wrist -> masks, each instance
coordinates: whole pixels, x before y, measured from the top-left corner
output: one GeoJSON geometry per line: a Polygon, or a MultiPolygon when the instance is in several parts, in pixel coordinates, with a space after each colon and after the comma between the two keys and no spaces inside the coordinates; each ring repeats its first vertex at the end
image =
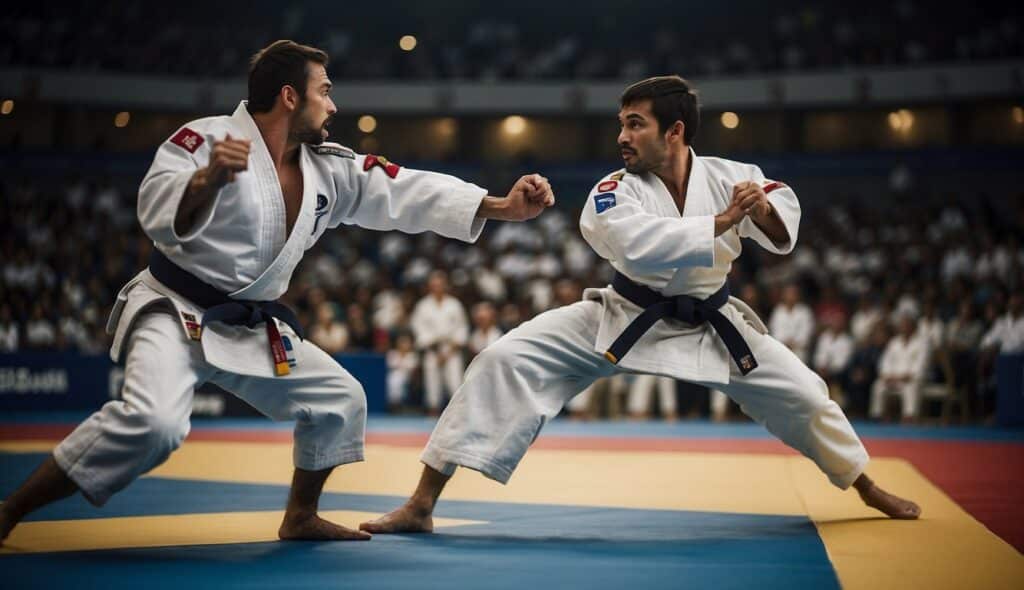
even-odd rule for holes
{"type": "Polygon", "coordinates": [[[477,211],[476,216],[484,219],[507,220],[509,217],[508,211],[509,207],[509,201],[507,198],[488,196],[484,197],[477,211]]]}
{"type": "Polygon", "coordinates": [[[756,208],[756,211],[752,212],[752,216],[755,222],[762,222],[766,221],[773,216],[775,210],[770,201],[765,201],[765,206],[756,208]]]}

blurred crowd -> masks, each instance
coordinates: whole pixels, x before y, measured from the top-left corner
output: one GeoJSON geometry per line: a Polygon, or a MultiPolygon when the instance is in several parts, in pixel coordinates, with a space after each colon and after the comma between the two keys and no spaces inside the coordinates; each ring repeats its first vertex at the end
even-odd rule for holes
{"type": "Polygon", "coordinates": [[[107,3],[23,3],[4,11],[0,24],[6,33],[0,40],[0,65],[201,77],[242,77],[251,54],[274,39],[289,38],[323,47],[332,57],[332,73],[340,80],[384,79],[533,80],[556,79],[636,79],[668,72],[686,72],[694,78],[731,74],[1004,59],[1024,56],[1024,39],[1013,3],[977,2],[958,6],[956,11],[937,11],[921,1],[795,4],[744,1],[699,6],[669,1],[650,1],[641,7],[601,0],[589,3],[584,17],[575,4],[528,1],[481,12],[476,2],[450,2],[440,11],[428,3],[387,1],[337,7],[319,3],[222,2],[213,4],[188,0],[162,5],[133,0],[107,3]],[[405,33],[417,36],[416,49],[403,52],[397,41],[405,33]]]}
{"type": "MultiPolygon", "coordinates": [[[[798,248],[789,256],[774,256],[749,243],[730,276],[731,289],[764,319],[772,333],[824,377],[834,397],[852,416],[911,421],[947,412],[982,420],[993,413],[996,356],[1024,352],[1024,193],[997,201],[981,195],[941,198],[928,202],[865,206],[855,199],[815,206],[815,195],[800,195],[805,208],[798,248]]],[[[386,356],[389,368],[388,399],[393,410],[437,413],[460,381],[463,370],[475,354],[504,333],[545,310],[579,301],[583,288],[608,284],[613,271],[583,242],[577,227],[578,211],[554,209],[529,224],[490,223],[478,243],[470,245],[427,234],[380,233],[345,226],[326,234],[301,262],[284,301],[296,309],[309,337],[330,353],[372,352],[386,356]]],[[[151,246],[135,221],[135,185],[101,178],[60,181],[6,179],[1,185],[6,214],[0,222],[0,352],[73,350],[104,354],[110,341],[103,328],[118,288],[144,266],[151,246]]],[[[569,411],[580,417],[676,417],[697,413],[724,420],[737,413],[722,395],[646,375],[603,381],[575,400],[569,411]]]]}

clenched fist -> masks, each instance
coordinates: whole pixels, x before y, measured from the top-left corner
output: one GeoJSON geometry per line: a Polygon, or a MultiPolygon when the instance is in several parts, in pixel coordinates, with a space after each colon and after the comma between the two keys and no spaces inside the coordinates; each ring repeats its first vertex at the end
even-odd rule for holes
{"type": "Polygon", "coordinates": [[[247,139],[233,139],[228,133],[223,141],[214,142],[207,168],[206,180],[213,189],[218,189],[235,180],[236,173],[247,170],[251,141],[247,139]]]}

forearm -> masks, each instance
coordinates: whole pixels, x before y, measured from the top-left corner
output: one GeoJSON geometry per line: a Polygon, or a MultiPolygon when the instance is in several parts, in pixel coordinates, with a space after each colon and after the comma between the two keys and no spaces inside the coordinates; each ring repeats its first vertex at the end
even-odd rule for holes
{"type": "Polygon", "coordinates": [[[778,214],[774,206],[769,203],[769,210],[767,214],[758,214],[752,211],[750,215],[751,220],[756,224],[761,231],[777,245],[782,245],[788,243],[790,239],[789,234],[782,219],[778,214]]]}
{"type": "Polygon", "coordinates": [[[488,195],[483,198],[476,213],[476,217],[486,219],[490,219],[504,221],[511,220],[509,205],[509,201],[504,197],[497,197],[488,195]]]}
{"type": "Polygon", "coordinates": [[[180,235],[187,233],[195,222],[195,214],[215,197],[219,189],[213,186],[210,181],[207,167],[198,170],[192,175],[175,215],[174,226],[176,232],[180,235]]]}

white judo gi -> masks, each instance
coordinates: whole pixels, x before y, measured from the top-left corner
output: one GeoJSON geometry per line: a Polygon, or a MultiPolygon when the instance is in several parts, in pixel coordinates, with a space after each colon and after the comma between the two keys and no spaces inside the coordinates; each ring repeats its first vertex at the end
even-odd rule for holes
{"type": "MultiPolygon", "coordinates": [[[[737,328],[759,365],[744,376],[713,328],[707,323],[693,326],[674,319],[659,320],[615,365],[604,357],[605,350],[643,310],[609,287],[584,291],[583,301],[544,313],[512,330],[481,353],[467,369],[465,380],[441,417],[420,459],[428,466],[450,475],[458,465],[472,468],[499,482],[506,482],[545,423],[558,414],[567,402],[597,378],[623,371],[655,374],[693,382],[723,391],[739,403],[743,411],[791,447],[812,459],[836,486],[845,489],[863,472],[869,456],[839,406],[829,398],[825,383],[780,342],[768,335],[762,321],[741,301],[732,297],[719,311],[737,328]]],[[[741,237],[749,237],[773,253],[790,253],[796,241],[801,209],[793,190],[778,182],[767,196],[791,237],[786,244],[776,245],[748,218],[716,238],[713,217],[728,208],[734,185],[743,181],[768,183],[758,167],[716,158],[697,157],[691,150],[692,167],[682,216],[668,190],[656,175],[617,173],[603,179],[590,194],[581,217],[581,233],[597,253],[628,278],[668,296],[686,294],[703,300],[723,287],[732,262],[741,253],[741,237]]]]}
{"type": "MultiPolygon", "coordinates": [[[[299,159],[303,180],[302,203],[290,235],[287,231],[284,201],[276,170],[258,129],[243,101],[231,116],[210,117],[190,122],[161,145],[139,191],[138,214],[142,227],[159,251],[175,265],[235,300],[268,301],[282,296],[302,255],[328,229],[347,223],[378,230],[429,231],[467,241],[475,241],[485,222],[475,216],[486,190],[448,175],[401,168],[381,157],[359,155],[337,144],[301,145],[299,159]],[[184,235],[175,230],[174,219],[192,174],[208,164],[212,144],[228,135],[252,141],[248,170],[240,173],[213,198],[184,235]]],[[[109,402],[79,426],[53,451],[57,462],[91,502],[100,505],[135,478],[163,462],[187,437],[194,388],[205,382],[215,383],[275,420],[295,420],[294,464],[304,470],[319,470],[363,459],[366,399],[361,385],[328,355],[310,342],[301,340],[287,324],[273,319],[288,352],[289,374],[277,377],[265,323],[250,327],[213,322],[198,330],[204,310],[155,278],[148,268],[131,280],[119,294],[106,329],[114,334],[111,357],[126,360],[125,382],[121,400],[109,402]]]]}

